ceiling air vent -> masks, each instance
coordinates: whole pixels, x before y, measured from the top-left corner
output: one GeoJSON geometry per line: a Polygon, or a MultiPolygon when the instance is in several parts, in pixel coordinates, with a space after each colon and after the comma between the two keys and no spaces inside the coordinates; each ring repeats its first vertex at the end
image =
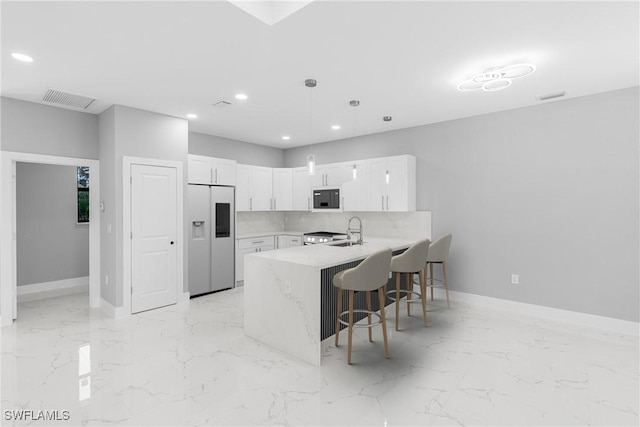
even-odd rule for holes
{"type": "Polygon", "coordinates": [[[220,101],[212,104],[212,106],[219,109],[223,109],[232,105],[230,102],[224,101],[220,101]]]}
{"type": "Polygon", "coordinates": [[[54,104],[58,106],[63,106],[83,110],[89,108],[97,99],[79,95],[73,94],[55,90],[49,89],[42,98],[42,101],[50,104],[54,104]]]}
{"type": "Polygon", "coordinates": [[[543,101],[557,98],[564,97],[566,94],[565,90],[560,92],[543,95],[538,96],[536,97],[539,101],[543,101]]]}

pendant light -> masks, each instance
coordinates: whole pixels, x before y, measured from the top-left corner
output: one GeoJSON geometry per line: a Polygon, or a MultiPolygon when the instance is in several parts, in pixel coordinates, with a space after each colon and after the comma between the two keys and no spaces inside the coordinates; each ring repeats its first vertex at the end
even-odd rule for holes
{"type": "MultiPolygon", "coordinates": [[[[309,139],[311,147],[313,146],[312,125],[312,88],[316,88],[318,82],[314,79],[305,79],[305,86],[309,88],[309,139]]],[[[307,158],[308,175],[315,175],[315,156],[310,153],[307,158]]]]}
{"type": "MultiPolygon", "coordinates": [[[[360,106],[360,101],[358,100],[351,100],[349,103],[350,106],[353,107],[353,137],[356,137],[356,107],[360,106]]],[[[354,162],[353,166],[352,177],[353,181],[357,179],[357,166],[354,162]]]]}

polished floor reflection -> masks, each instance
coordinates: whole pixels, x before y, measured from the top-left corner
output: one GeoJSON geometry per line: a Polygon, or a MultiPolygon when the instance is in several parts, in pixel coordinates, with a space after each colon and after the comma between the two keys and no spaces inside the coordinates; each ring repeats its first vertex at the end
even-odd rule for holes
{"type": "Polygon", "coordinates": [[[374,328],[374,343],[367,342],[365,329],[356,330],[352,367],[346,364],[346,347],[327,346],[320,369],[297,361],[245,337],[242,328],[243,293],[241,288],[117,320],[109,319],[98,310],[88,310],[88,295],[75,295],[19,304],[19,321],[1,330],[1,387],[2,425],[370,425],[374,426],[489,425],[639,425],[638,337],[619,335],[453,302],[450,310],[442,299],[429,303],[429,328],[423,328],[421,316],[404,317],[400,333],[393,330],[393,310],[388,310],[391,359],[384,360],[379,328],[374,328]],[[27,411],[36,418],[40,411],[58,411],[58,421],[13,420],[27,411]]]}

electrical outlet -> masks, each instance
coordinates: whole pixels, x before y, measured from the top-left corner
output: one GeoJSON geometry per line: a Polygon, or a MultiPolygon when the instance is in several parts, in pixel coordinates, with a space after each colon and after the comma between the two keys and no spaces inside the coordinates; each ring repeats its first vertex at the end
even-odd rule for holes
{"type": "Polygon", "coordinates": [[[511,277],[511,284],[517,285],[518,283],[519,285],[519,275],[517,274],[512,274],[511,277]]]}

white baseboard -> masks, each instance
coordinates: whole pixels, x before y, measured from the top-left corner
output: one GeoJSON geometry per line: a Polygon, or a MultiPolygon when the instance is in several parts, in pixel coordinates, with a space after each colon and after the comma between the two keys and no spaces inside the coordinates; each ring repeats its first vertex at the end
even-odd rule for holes
{"type": "MultiPolygon", "coordinates": [[[[449,290],[450,299],[462,302],[484,306],[488,308],[518,313],[538,317],[545,320],[559,321],[596,329],[628,335],[639,336],[640,324],[635,322],[578,312],[525,303],[479,295],[449,290]]],[[[439,298],[445,298],[444,289],[436,288],[435,291],[439,298]]]]}
{"type": "Polygon", "coordinates": [[[101,298],[100,303],[100,307],[102,311],[110,317],[114,319],[119,319],[132,315],[126,312],[122,306],[118,307],[113,306],[112,304],[105,300],[101,298]]]}
{"type": "Polygon", "coordinates": [[[183,292],[177,295],[177,303],[185,302],[190,300],[190,292],[183,292]]]}
{"type": "Polygon", "coordinates": [[[89,276],[80,277],[32,284],[17,286],[17,298],[18,302],[33,301],[53,297],[85,292],[89,292],[89,276]]]}

